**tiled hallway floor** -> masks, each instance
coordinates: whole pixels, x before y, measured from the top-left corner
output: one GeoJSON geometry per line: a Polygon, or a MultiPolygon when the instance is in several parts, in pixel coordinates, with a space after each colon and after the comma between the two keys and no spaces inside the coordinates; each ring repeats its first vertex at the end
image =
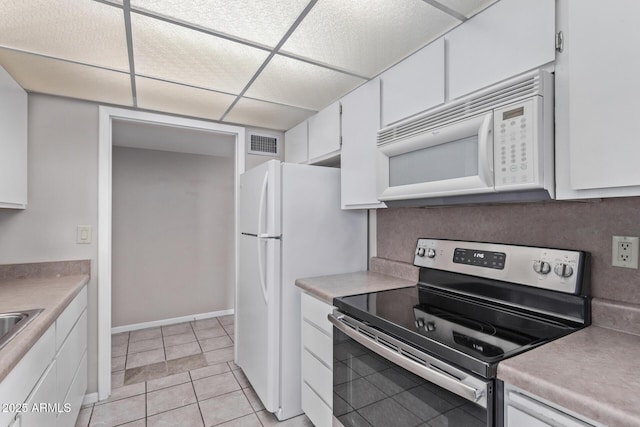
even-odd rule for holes
{"type": "Polygon", "coordinates": [[[108,400],[84,407],[80,413],[76,427],[99,426],[126,426],[135,427],[178,426],[182,427],[221,426],[229,427],[296,426],[312,426],[311,421],[304,415],[279,423],[274,415],[266,411],[243,373],[233,361],[233,315],[117,334],[112,336],[112,395],[108,400]]]}

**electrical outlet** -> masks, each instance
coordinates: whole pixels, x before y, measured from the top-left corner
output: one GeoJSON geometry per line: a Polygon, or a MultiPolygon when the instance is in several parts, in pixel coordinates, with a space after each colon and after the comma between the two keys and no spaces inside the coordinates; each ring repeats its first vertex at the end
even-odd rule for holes
{"type": "Polygon", "coordinates": [[[638,269],[638,254],[639,238],[635,237],[613,236],[612,241],[612,265],[621,267],[638,269]]]}

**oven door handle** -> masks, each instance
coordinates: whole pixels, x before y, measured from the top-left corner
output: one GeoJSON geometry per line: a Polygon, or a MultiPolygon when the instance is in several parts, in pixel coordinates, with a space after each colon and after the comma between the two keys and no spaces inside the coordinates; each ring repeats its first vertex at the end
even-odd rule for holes
{"type": "Polygon", "coordinates": [[[443,373],[430,368],[406,357],[369,338],[343,323],[340,319],[341,316],[337,317],[333,314],[329,314],[328,319],[332,324],[342,332],[359,343],[364,346],[397,365],[421,377],[430,382],[439,386],[472,402],[478,402],[484,394],[484,390],[479,390],[443,373]]]}

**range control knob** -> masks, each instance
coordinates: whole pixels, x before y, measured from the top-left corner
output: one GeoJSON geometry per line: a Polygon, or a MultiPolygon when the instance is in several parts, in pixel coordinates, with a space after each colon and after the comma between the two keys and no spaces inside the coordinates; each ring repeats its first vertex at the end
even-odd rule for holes
{"type": "Polygon", "coordinates": [[[424,257],[425,255],[425,248],[423,247],[419,247],[417,250],[416,255],[420,257],[424,257]]]}
{"type": "Polygon", "coordinates": [[[430,247],[427,251],[426,256],[429,258],[435,258],[436,254],[436,253],[435,249],[431,248],[430,247]]]}
{"type": "Polygon", "coordinates": [[[533,264],[533,269],[536,273],[543,274],[547,274],[551,271],[551,267],[549,263],[544,261],[539,260],[535,260],[533,264]]]}
{"type": "Polygon", "coordinates": [[[415,323],[417,328],[420,329],[424,328],[425,325],[424,320],[425,319],[420,318],[418,319],[417,319],[415,323]]]}
{"type": "Polygon", "coordinates": [[[431,332],[435,331],[436,327],[435,323],[431,321],[430,321],[426,323],[425,328],[427,331],[431,332]]]}
{"type": "Polygon", "coordinates": [[[566,278],[572,276],[573,272],[573,268],[569,265],[567,264],[561,263],[554,266],[554,271],[557,276],[566,278]]]}

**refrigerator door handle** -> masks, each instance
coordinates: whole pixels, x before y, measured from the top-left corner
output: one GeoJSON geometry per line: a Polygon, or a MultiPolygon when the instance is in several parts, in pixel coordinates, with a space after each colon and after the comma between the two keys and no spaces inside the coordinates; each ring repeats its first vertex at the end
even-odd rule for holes
{"type": "Polygon", "coordinates": [[[266,197],[268,182],[268,177],[269,175],[267,170],[264,176],[260,195],[258,211],[258,219],[257,236],[263,236],[262,230],[263,224],[263,209],[265,205],[265,201],[266,197]]]}
{"type": "Polygon", "coordinates": [[[266,304],[268,303],[267,292],[267,284],[265,278],[265,273],[263,264],[263,260],[262,247],[263,239],[258,237],[256,239],[258,247],[257,249],[258,255],[258,271],[263,298],[266,304]]]}

